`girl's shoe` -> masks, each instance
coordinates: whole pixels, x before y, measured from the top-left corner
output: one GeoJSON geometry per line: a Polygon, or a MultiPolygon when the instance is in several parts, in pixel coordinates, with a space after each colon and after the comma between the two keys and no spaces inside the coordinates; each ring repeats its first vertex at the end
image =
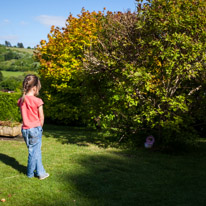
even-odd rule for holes
{"type": "Polygon", "coordinates": [[[48,177],[49,177],[49,173],[45,173],[44,175],[40,176],[39,177],[40,180],[42,180],[48,177]]]}

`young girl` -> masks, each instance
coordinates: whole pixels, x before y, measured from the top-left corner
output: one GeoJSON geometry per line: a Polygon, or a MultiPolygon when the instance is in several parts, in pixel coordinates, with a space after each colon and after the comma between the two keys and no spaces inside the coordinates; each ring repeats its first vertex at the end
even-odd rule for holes
{"type": "Polygon", "coordinates": [[[18,105],[20,108],[23,121],[22,130],[22,134],[24,138],[26,145],[27,145],[29,154],[28,157],[27,176],[30,178],[34,177],[34,175],[39,177],[40,180],[47,178],[50,174],[46,173],[42,164],[41,150],[42,140],[42,128],[44,123],[43,102],[41,99],[36,97],[39,93],[39,91],[41,87],[40,81],[38,77],[34,75],[27,75],[24,80],[23,83],[23,93],[22,97],[18,100],[18,105]]]}

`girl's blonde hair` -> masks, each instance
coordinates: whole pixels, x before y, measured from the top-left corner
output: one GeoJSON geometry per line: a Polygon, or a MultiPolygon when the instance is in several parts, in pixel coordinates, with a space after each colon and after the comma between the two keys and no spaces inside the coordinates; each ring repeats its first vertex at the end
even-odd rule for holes
{"type": "Polygon", "coordinates": [[[39,91],[41,88],[41,84],[39,79],[36,75],[32,75],[30,74],[26,76],[23,82],[23,94],[21,99],[21,103],[23,103],[25,99],[25,95],[30,91],[31,87],[32,89],[35,85],[37,89],[36,95],[35,93],[35,96],[39,95],[39,91]]]}

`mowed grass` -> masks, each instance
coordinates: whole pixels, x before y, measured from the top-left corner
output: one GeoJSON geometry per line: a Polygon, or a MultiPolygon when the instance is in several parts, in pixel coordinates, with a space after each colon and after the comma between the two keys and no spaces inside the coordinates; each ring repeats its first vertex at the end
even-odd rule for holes
{"type": "Polygon", "coordinates": [[[26,175],[27,155],[27,149],[23,141],[0,141],[0,199],[5,198],[6,202],[0,204],[10,206],[62,206],[66,205],[70,206],[74,205],[85,206],[125,206],[129,205],[140,206],[183,206],[206,205],[206,141],[201,140],[199,149],[190,153],[171,155],[144,149],[140,149],[133,151],[115,148],[109,146],[109,135],[79,128],[73,128],[53,126],[49,125],[44,127],[44,131],[42,151],[44,167],[51,176],[43,181],[36,178],[29,179],[26,175]]]}
{"type": "Polygon", "coordinates": [[[26,72],[16,71],[1,71],[3,75],[3,77],[7,77],[5,78],[9,77],[14,76],[12,77],[17,77],[22,75],[26,72]]]}

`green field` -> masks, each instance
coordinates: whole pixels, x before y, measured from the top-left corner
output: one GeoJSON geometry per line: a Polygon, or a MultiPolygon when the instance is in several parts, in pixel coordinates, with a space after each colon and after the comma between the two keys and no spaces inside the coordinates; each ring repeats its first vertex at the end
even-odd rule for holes
{"type": "Polygon", "coordinates": [[[12,76],[17,77],[22,75],[26,72],[14,71],[1,71],[3,75],[3,77],[11,77],[12,76]]]}
{"type": "Polygon", "coordinates": [[[31,54],[33,54],[34,50],[34,49],[18,48],[12,47],[6,47],[9,49],[15,51],[23,52],[31,54]]]}
{"type": "Polygon", "coordinates": [[[205,192],[206,188],[206,141],[201,141],[199,150],[189,153],[172,155],[160,153],[142,148],[135,151],[125,150],[111,147],[107,144],[109,140],[104,134],[79,128],[71,128],[49,125],[44,128],[43,145],[42,149],[43,161],[46,171],[50,173],[50,177],[41,181],[37,178],[28,179],[26,175],[27,155],[27,149],[24,141],[14,141],[0,140],[0,199],[4,198],[6,202],[0,204],[6,206],[78,206],[150,206],[192,206],[196,205],[201,206],[205,206],[206,200],[205,192]]]}
{"type": "Polygon", "coordinates": [[[39,62],[35,61],[33,57],[33,55],[34,49],[17,48],[13,47],[7,47],[0,45],[0,70],[3,71],[37,71],[37,67],[39,66],[39,62]]]}

